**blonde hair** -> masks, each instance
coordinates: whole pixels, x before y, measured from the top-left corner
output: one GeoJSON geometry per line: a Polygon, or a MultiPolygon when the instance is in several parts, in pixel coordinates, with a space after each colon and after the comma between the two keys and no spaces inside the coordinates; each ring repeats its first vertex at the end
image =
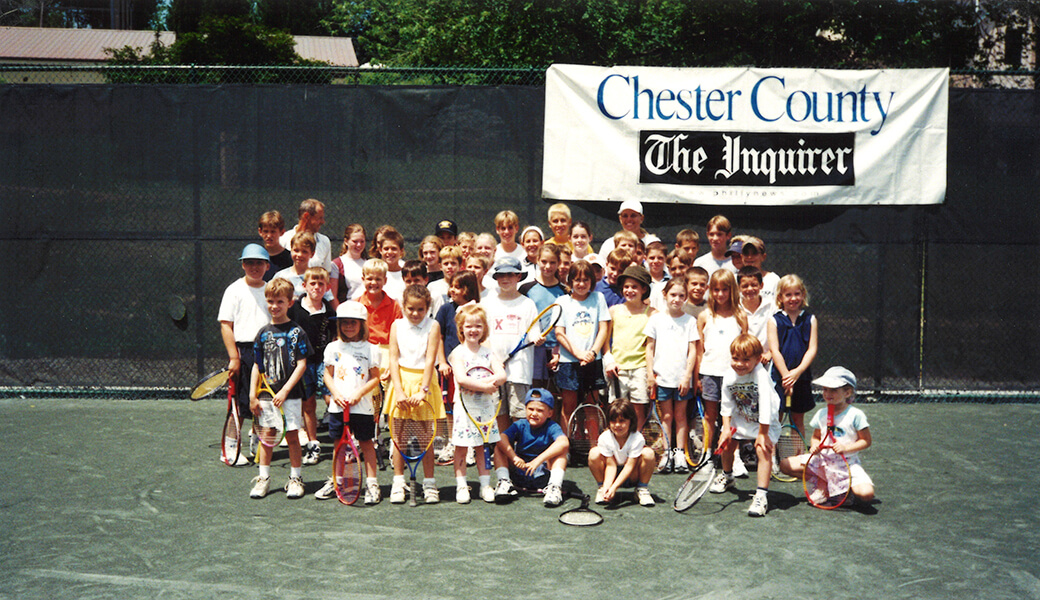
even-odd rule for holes
{"type": "Polygon", "coordinates": [[[460,245],[464,242],[471,242],[475,243],[477,237],[475,233],[467,231],[464,231],[459,233],[456,238],[460,245]]]}
{"type": "Polygon", "coordinates": [[[290,250],[296,247],[298,244],[310,250],[312,254],[315,252],[316,244],[315,236],[309,232],[305,231],[300,231],[293,235],[290,242],[290,250]]]}
{"type": "Polygon", "coordinates": [[[366,260],[362,267],[362,271],[363,275],[377,274],[385,277],[388,270],[388,266],[386,262],[378,258],[373,258],[366,260]]]}
{"type": "Polygon", "coordinates": [[[634,233],[626,230],[622,230],[615,233],[612,238],[616,246],[622,240],[630,241],[633,245],[637,245],[640,240],[638,236],[634,233]]]}
{"type": "Polygon", "coordinates": [[[549,206],[547,213],[547,217],[550,221],[554,215],[561,215],[565,216],[569,220],[573,219],[569,206],[563,203],[557,203],[549,206]]]}
{"type": "Polygon", "coordinates": [[[454,260],[461,265],[463,254],[462,249],[456,245],[442,247],[439,252],[439,257],[442,263],[446,260],[454,260]]]}
{"type": "Polygon", "coordinates": [[[792,288],[798,289],[802,292],[803,298],[801,306],[799,308],[803,309],[809,307],[809,294],[803,281],[797,274],[788,274],[780,278],[777,287],[777,297],[776,302],[778,308],[783,308],[782,296],[785,290],[792,288]]]}
{"type": "Polygon", "coordinates": [[[727,269],[718,269],[712,273],[709,279],[707,307],[712,316],[718,316],[719,308],[711,291],[719,286],[723,286],[729,289],[729,304],[734,317],[740,326],[742,332],[748,332],[748,322],[746,314],[739,304],[740,292],[735,277],[732,272],[727,269]]]}
{"type": "Polygon", "coordinates": [[[519,220],[516,213],[510,210],[502,210],[494,217],[494,223],[495,227],[506,226],[513,225],[511,226],[519,227],[519,220]]]}
{"type": "Polygon", "coordinates": [[[487,338],[489,334],[489,327],[485,310],[480,306],[476,304],[468,304],[458,309],[455,316],[455,321],[456,327],[459,333],[460,342],[463,336],[462,332],[465,321],[469,316],[475,316],[479,318],[483,326],[483,331],[479,342],[484,342],[487,338]]]}

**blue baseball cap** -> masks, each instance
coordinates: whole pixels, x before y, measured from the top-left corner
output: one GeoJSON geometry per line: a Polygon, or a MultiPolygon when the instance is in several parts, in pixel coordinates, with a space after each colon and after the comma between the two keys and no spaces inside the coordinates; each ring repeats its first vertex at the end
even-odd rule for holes
{"type": "Polygon", "coordinates": [[[239,259],[240,261],[249,260],[263,260],[270,263],[270,257],[268,251],[261,245],[252,243],[245,246],[239,259]]]}
{"type": "Polygon", "coordinates": [[[528,391],[525,400],[525,405],[532,401],[538,401],[547,405],[550,409],[554,409],[554,398],[551,392],[543,388],[533,388],[528,391]],[[534,394],[538,394],[537,398],[534,394]]]}

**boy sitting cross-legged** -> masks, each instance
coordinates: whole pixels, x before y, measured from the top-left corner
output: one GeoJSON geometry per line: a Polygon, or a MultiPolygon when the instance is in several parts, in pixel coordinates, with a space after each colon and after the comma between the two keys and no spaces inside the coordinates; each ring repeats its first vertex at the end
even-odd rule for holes
{"type": "Polygon", "coordinates": [[[562,486],[569,449],[569,441],[559,424],[552,420],[555,405],[553,395],[545,388],[533,388],[526,394],[525,407],[526,418],[514,422],[503,432],[494,452],[494,461],[498,482],[495,492],[495,502],[505,502],[517,493],[513,484],[514,478],[521,487],[528,489],[544,489],[544,504],[550,508],[563,503],[562,486]]]}

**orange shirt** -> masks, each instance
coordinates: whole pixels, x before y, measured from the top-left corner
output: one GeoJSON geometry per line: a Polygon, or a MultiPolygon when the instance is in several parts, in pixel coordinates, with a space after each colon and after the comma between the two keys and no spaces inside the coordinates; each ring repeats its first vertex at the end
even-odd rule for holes
{"type": "Polygon", "coordinates": [[[358,301],[365,306],[369,314],[367,322],[369,333],[369,342],[378,345],[385,345],[389,343],[389,338],[391,325],[396,319],[403,318],[403,313],[398,303],[384,292],[382,301],[375,305],[367,292],[360,295],[358,301]]]}

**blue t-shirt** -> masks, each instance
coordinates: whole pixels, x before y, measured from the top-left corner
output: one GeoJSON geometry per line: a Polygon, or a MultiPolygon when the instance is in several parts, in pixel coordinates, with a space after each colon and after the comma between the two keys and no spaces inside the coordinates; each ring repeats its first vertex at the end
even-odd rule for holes
{"type": "Polygon", "coordinates": [[[515,453],[525,461],[530,461],[535,459],[550,446],[558,438],[565,435],[560,425],[551,419],[537,429],[532,429],[530,423],[524,418],[511,424],[504,434],[513,446],[515,453]]]}
{"type": "Polygon", "coordinates": [[[600,293],[603,295],[608,307],[624,303],[624,299],[620,292],[620,286],[613,287],[608,284],[605,276],[597,284],[593,290],[600,293]]]}

